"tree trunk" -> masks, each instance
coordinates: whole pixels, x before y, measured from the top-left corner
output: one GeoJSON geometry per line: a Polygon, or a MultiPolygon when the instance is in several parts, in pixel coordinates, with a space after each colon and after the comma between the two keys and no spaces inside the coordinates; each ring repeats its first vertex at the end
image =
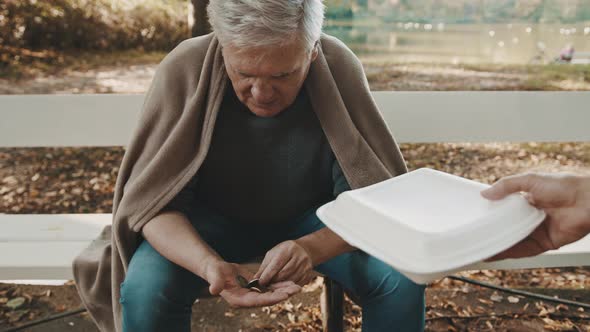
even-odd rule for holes
{"type": "Polygon", "coordinates": [[[207,34],[211,32],[211,27],[208,21],[206,9],[209,2],[209,0],[190,0],[189,21],[189,27],[192,38],[193,37],[199,36],[207,34]]]}

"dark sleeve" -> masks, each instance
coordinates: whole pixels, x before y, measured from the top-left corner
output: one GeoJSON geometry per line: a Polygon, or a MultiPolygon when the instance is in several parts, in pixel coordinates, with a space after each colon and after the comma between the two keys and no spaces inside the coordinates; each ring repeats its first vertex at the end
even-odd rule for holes
{"type": "Polygon", "coordinates": [[[340,194],[345,191],[351,190],[350,186],[348,183],[347,179],[346,179],[342,170],[337,160],[335,158],[332,169],[333,184],[334,182],[333,191],[333,196],[336,197],[340,194]]]}
{"type": "Polygon", "coordinates": [[[194,205],[196,201],[196,196],[195,187],[197,179],[196,174],[187,184],[160,212],[173,211],[179,212],[187,216],[189,215],[190,207],[194,205]]]}

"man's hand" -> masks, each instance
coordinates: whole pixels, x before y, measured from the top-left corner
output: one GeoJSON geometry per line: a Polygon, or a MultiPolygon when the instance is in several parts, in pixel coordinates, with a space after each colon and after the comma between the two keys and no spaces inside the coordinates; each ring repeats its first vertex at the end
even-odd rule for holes
{"type": "Polygon", "coordinates": [[[289,240],[279,244],[267,252],[261,265],[254,278],[260,278],[260,284],[267,285],[272,282],[279,282],[290,281],[302,286],[311,281],[313,265],[312,260],[307,250],[296,241],[289,240]]]}
{"type": "Polygon", "coordinates": [[[542,174],[524,174],[504,178],[482,193],[485,198],[496,200],[513,193],[525,192],[525,196],[531,205],[544,210],[547,216],[541,225],[526,238],[511,248],[489,259],[494,260],[525,257],[537,255],[549,250],[553,250],[582,238],[590,232],[590,177],[584,177],[567,174],[548,175],[542,174]]]}
{"type": "Polygon", "coordinates": [[[270,292],[263,293],[259,293],[240,286],[237,281],[237,276],[240,275],[250,281],[254,274],[241,265],[226,262],[218,258],[212,258],[206,263],[205,272],[205,278],[210,284],[209,290],[212,295],[221,295],[232,307],[252,307],[273,305],[287,299],[301,290],[301,287],[292,282],[288,281],[269,285],[270,292]]]}

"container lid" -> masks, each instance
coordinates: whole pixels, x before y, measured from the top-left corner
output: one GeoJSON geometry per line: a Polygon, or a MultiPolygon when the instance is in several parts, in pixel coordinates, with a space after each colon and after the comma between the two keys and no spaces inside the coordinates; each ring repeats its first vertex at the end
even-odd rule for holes
{"type": "Polygon", "coordinates": [[[321,207],[317,212],[318,217],[335,232],[352,245],[384,261],[404,273],[421,282],[461,268],[490,257],[512,246],[530,234],[545,219],[545,213],[530,205],[522,195],[514,194],[498,201],[490,201],[479,195],[488,185],[432,169],[422,168],[367,187],[342,193],[337,199],[321,207]]]}

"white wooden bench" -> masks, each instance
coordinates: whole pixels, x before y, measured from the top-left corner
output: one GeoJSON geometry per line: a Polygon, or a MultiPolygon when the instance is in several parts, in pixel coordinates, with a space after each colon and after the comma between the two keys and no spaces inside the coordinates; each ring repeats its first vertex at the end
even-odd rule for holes
{"type": "MultiPolygon", "coordinates": [[[[508,141],[514,142],[547,141],[590,142],[590,111],[590,93],[582,92],[374,92],[375,99],[399,142],[475,142],[508,141]]],[[[22,96],[0,96],[0,147],[81,146],[124,146],[128,141],[143,99],[142,95],[26,95],[22,96]]],[[[0,214],[0,280],[64,280],[72,278],[71,265],[73,258],[98,235],[103,226],[111,222],[111,214],[24,214],[18,215],[0,214]]],[[[480,268],[501,269],[590,265],[590,237],[556,251],[532,258],[481,264],[480,268]]]]}
{"type": "Polygon", "coordinates": [[[573,64],[590,64],[590,52],[574,52],[574,53],[573,57],[570,63],[573,64]]]}

